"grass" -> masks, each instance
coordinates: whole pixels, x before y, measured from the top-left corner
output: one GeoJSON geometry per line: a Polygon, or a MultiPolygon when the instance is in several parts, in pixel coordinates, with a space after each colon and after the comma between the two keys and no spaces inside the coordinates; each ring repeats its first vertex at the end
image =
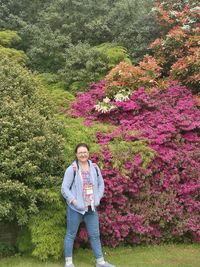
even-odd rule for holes
{"type": "MultiPolygon", "coordinates": [[[[118,267],[184,267],[200,267],[200,245],[196,244],[187,245],[183,244],[179,245],[168,245],[152,246],[140,247],[142,246],[134,247],[121,247],[114,249],[108,248],[104,248],[104,252],[106,260],[114,264],[118,267]]],[[[34,258],[17,256],[15,256],[8,258],[4,258],[0,260],[0,267],[64,267],[64,260],[54,261],[50,261],[42,262],[34,258]]],[[[90,267],[95,266],[95,261],[91,250],[85,249],[78,249],[74,255],[74,263],[76,267],[90,267]]]]}

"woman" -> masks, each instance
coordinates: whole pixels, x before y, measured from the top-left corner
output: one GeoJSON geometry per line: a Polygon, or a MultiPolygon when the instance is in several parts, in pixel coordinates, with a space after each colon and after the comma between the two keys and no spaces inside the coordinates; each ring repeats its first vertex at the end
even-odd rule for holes
{"type": "Polygon", "coordinates": [[[84,143],[79,143],[75,149],[76,159],[67,169],[65,173],[62,185],[61,191],[63,196],[66,200],[68,204],[67,215],[67,231],[64,242],[65,262],[65,267],[75,267],[72,261],[72,255],[74,240],[76,236],[80,223],[82,220],[85,222],[90,241],[94,254],[96,258],[96,267],[116,267],[104,261],[100,239],[99,226],[99,221],[98,214],[96,208],[99,204],[104,192],[104,182],[100,170],[97,165],[93,164],[89,158],[89,147],[84,143]]]}

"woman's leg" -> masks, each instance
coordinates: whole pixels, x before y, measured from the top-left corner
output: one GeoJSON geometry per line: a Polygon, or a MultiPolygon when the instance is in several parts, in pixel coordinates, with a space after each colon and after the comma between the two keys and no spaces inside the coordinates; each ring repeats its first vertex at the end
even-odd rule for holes
{"type": "Polygon", "coordinates": [[[85,213],[84,218],[90,240],[91,246],[93,251],[96,258],[96,259],[103,258],[102,248],[100,238],[99,224],[99,220],[98,213],[95,211],[89,211],[85,213]]]}
{"type": "Polygon", "coordinates": [[[69,207],[68,206],[67,215],[67,232],[64,241],[64,251],[65,257],[72,257],[72,253],[73,249],[74,240],[76,236],[80,223],[82,219],[82,215],[69,207]]]}

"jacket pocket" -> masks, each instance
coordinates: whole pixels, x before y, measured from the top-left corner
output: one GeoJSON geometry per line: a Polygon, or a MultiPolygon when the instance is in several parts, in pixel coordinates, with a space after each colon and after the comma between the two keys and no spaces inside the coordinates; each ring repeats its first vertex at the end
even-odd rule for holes
{"type": "Polygon", "coordinates": [[[77,208],[76,209],[81,211],[85,209],[85,207],[84,206],[77,203],[77,205],[73,207],[77,208]]]}
{"type": "Polygon", "coordinates": [[[94,204],[96,207],[99,206],[100,203],[100,199],[99,195],[96,195],[94,199],[94,204]]]}

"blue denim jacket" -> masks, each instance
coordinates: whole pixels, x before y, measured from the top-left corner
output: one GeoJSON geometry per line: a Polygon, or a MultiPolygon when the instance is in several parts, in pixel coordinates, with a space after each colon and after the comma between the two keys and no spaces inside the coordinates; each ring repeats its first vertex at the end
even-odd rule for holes
{"type": "MultiPolygon", "coordinates": [[[[82,180],[80,176],[76,162],[75,160],[66,170],[64,176],[61,188],[61,192],[63,196],[66,200],[69,206],[76,211],[82,214],[86,213],[85,212],[85,208],[83,196],[83,189],[82,180]],[[75,206],[71,203],[75,198],[77,201],[77,205],[75,206]],[[74,170],[73,166],[76,166],[76,174],[74,178],[74,170]]],[[[98,166],[94,167],[94,166],[91,160],[89,160],[89,171],[92,179],[94,196],[94,206],[97,207],[100,203],[101,198],[103,197],[104,191],[104,183],[102,175],[100,170],[98,166]],[[98,170],[98,176],[97,173],[98,170]]]]}

